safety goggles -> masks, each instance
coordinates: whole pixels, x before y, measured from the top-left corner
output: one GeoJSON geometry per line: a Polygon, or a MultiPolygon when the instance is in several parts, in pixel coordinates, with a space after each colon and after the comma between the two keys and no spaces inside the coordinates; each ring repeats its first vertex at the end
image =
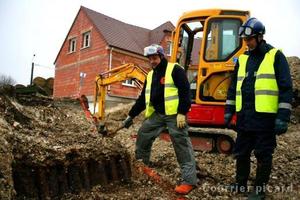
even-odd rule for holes
{"type": "Polygon", "coordinates": [[[246,26],[241,26],[239,29],[239,36],[242,37],[249,37],[254,35],[253,30],[253,28],[246,26]]]}

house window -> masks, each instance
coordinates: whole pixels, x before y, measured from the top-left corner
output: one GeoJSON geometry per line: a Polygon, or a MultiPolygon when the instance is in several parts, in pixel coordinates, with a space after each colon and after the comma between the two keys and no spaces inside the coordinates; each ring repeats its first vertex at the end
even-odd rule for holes
{"type": "Polygon", "coordinates": [[[132,87],[136,87],[133,80],[131,78],[130,80],[126,80],[122,82],[122,85],[132,87]]]}
{"type": "Polygon", "coordinates": [[[172,48],[172,43],[173,42],[169,41],[168,40],[166,50],[166,54],[167,56],[171,56],[172,48]]]}
{"type": "Polygon", "coordinates": [[[89,31],[84,33],[83,34],[82,48],[86,48],[90,46],[91,34],[90,33],[92,32],[89,31]]]}
{"type": "Polygon", "coordinates": [[[69,48],[68,52],[71,53],[76,51],[76,38],[71,38],[73,39],[69,39],[69,48]]]}

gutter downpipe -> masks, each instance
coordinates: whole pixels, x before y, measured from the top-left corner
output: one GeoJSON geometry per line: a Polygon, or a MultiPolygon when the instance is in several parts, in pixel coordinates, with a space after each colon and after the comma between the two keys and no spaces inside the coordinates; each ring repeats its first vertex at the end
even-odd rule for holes
{"type": "MultiPolygon", "coordinates": [[[[112,68],[112,52],[114,48],[112,47],[110,47],[109,61],[109,72],[112,68]]],[[[108,85],[107,90],[108,95],[110,92],[110,85],[108,85]]]]}

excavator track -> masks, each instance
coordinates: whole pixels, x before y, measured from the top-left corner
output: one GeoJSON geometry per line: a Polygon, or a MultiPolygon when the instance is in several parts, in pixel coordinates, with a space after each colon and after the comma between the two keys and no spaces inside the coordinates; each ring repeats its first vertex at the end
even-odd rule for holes
{"type": "MultiPolygon", "coordinates": [[[[199,151],[203,151],[213,153],[231,154],[232,152],[235,141],[235,135],[233,131],[222,129],[211,129],[207,130],[199,128],[191,128],[188,132],[194,150],[199,151]]],[[[164,130],[160,135],[161,139],[169,142],[171,140],[167,130],[164,130]]]]}

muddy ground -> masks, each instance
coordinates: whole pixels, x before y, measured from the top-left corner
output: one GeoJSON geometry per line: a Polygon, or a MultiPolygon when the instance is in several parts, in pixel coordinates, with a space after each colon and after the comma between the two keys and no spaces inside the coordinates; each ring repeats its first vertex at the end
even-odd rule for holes
{"type": "MultiPolygon", "coordinates": [[[[17,162],[37,166],[50,166],[54,163],[71,161],[66,157],[75,153],[81,158],[91,158],[98,160],[115,155],[130,155],[133,164],[131,181],[109,183],[94,187],[89,191],[83,191],[75,193],[67,193],[61,196],[60,199],[157,199],[175,199],[172,190],[180,180],[180,172],[171,143],[157,139],[153,146],[152,157],[152,166],[161,177],[161,182],[156,182],[137,170],[134,164],[134,146],[136,133],[143,120],[142,114],[134,120],[134,124],[131,128],[121,130],[113,139],[100,136],[93,132],[93,125],[86,120],[79,104],[73,101],[54,101],[49,98],[20,98],[12,101],[5,96],[1,96],[0,107],[1,111],[0,122],[0,184],[0,198],[5,199],[12,199],[17,196],[13,186],[12,167],[17,162]]],[[[293,121],[290,125],[288,133],[278,138],[278,145],[274,157],[274,165],[268,195],[269,199],[300,199],[300,169],[300,136],[299,115],[294,113],[293,121]]],[[[204,152],[196,152],[196,159],[200,169],[198,186],[185,198],[190,199],[244,199],[239,195],[230,193],[224,190],[224,186],[234,181],[234,161],[231,156],[204,152]]],[[[107,112],[107,126],[110,131],[117,128],[125,117],[131,105],[121,105],[107,112]]],[[[255,175],[255,157],[253,161],[250,183],[252,183],[255,175]]]]}

